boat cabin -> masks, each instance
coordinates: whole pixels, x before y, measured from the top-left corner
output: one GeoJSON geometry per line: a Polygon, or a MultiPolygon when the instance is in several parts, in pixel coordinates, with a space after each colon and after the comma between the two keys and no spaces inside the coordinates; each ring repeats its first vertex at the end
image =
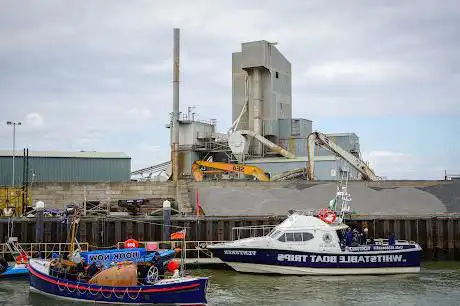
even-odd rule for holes
{"type": "Polygon", "coordinates": [[[273,229],[266,237],[276,241],[276,243],[288,244],[307,245],[311,247],[317,246],[321,248],[326,246],[329,248],[340,248],[340,243],[343,238],[343,232],[349,227],[343,223],[329,224],[313,216],[298,214],[295,213],[290,215],[287,219],[273,229]]]}

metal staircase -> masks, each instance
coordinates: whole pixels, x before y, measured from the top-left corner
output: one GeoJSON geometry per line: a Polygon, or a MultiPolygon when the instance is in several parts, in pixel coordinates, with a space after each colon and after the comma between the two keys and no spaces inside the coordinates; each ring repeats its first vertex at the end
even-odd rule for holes
{"type": "Polygon", "coordinates": [[[16,257],[23,254],[27,256],[29,256],[28,255],[18,242],[18,238],[16,237],[9,237],[7,242],[6,245],[7,248],[10,253],[14,257],[16,257]]]}

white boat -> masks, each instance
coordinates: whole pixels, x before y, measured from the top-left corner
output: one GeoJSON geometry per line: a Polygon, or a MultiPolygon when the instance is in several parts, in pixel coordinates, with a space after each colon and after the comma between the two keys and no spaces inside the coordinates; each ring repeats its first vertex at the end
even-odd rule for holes
{"type": "Polygon", "coordinates": [[[341,204],[340,211],[324,209],[317,214],[311,213],[293,212],[282,223],[278,225],[266,236],[241,239],[229,242],[205,246],[215,256],[237,271],[251,273],[285,274],[302,275],[316,274],[325,275],[380,274],[416,273],[420,271],[420,260],[421,246],[415,242],[402,240],[384,239],[367,240],[362,244],[350,243],[349,227],[344,222],[345,214],[350,211],[350,206],[346,203],[352,200],[346,189],[346,185],[341,182],[333,205],[341,204]]]}

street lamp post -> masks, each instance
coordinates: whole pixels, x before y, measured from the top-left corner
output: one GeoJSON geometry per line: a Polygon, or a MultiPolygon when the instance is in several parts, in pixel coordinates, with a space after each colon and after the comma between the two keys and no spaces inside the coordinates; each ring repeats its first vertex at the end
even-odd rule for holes
{"type": "Polygon", "coordinates": [[[11,121],[7,121],[6,124],[10,126],[13,126],[13,144],[12,167],[12,187],[16,186],[15,185],[15,146],[16,130],[16,126],[19,126],[23,123],[19,122],[11,121]]]}

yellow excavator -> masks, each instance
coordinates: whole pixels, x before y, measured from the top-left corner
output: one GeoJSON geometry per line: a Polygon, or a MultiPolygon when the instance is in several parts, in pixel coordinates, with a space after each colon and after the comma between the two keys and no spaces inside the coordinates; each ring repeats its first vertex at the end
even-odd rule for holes
{"type": "Polygon", "coordinates": [[[192,165],[192,173],[196,181],[202,181],[205,174],[219,173],[232,172],[241,173],[255,177],[257,180],[265,182],[271,181],[270,180],[269,176],[261,169],[255,166],[228,163],[220,162],[212,162],[200,160],[196,160],[192,165]],[[206,168],[206,170],[201,170],[202,167],[206,168]]]}

